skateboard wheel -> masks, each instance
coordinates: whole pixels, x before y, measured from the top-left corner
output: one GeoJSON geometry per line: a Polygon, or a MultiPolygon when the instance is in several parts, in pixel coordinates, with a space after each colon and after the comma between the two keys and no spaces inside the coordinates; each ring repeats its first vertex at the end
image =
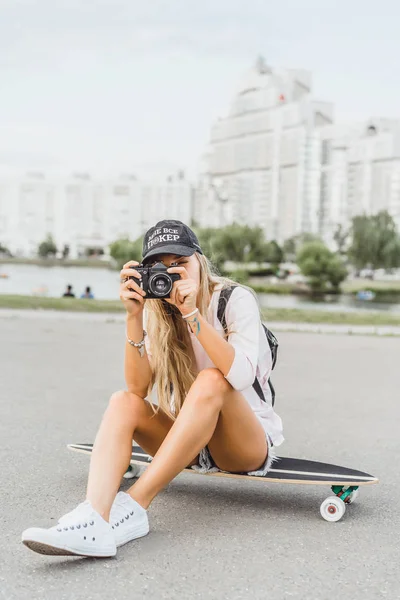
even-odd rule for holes
{"type": "Polygon", "coordinates": [[[335,496],[331,496],[326,499],[322,503],[320,507],[320,512],[323,519],[330,522],[334,522],[338,521],[342,518],[345,513],[346,507],[343,501],[339,498],[335,496]]]}
{"type": "Polygon", "coordinates": [[[129,465],[129,466],[125,474],[123,475],[124,479],[131,479],[139,476],[140,474],[140,467],[137,465],[129,465]]]}

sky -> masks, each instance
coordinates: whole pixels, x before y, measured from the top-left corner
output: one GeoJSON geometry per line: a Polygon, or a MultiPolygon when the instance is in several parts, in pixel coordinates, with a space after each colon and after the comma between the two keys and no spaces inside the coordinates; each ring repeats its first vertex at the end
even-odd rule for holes
{"type": "Polygon", "coordinates": [[[272,67],[304,68],[312,71],[314,95],[318,99],[334,102],[336,121],[358,120],[374,116],[400,118],[400,3],[396,0],[204,0],[60,0],[0,0],[0,163],[24,166],[59,166],[115,172],[182,168],[193,174],[208,141],[212,121],[226,113],[242,75],[261,53],[272,67]]]}

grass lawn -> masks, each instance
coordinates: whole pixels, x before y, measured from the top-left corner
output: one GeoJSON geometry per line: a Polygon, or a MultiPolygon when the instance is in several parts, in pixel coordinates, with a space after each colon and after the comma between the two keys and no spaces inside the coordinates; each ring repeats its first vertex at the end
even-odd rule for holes
{"type": "Polygon", "coordinates": [[[266,323],[275,321],[297,323],[331,324],[338,325],[362,325],[379,326],[383,325],[396,326],[400,326],[400,315],[386,313],[361,311],[353,313],[341,312],[331,312],[315,310],[290,309],[286,308],[273,308],[269,309],[263,309],[262,313],[266,323]]]}
{"type": "Polygon", "coordinates": [[[122,304],[119,300],[93,300],[73,298],[60,298],[32,296],[12,295],[6,295],[0,294],[0,308],[29,309],[44,309],[79,312],[123,312],[124,308],[122,304]]]}
{"type": "Polygon", "coordinates": [[[357,279],[353,280],[347,280],[341,285],[343,293],[351,293],[353,294],[360,290],[370,290],[376,292],[378,296],[381,295],[391,295],[400,296],[400,280],[389,281],[362,279],[357,279]]]}
{"type": "MultiPolygon", "coordinates": [[[[341,286],[341,293],[354,295],[361,290],[370,290],[376,293],[377,300],[384,298],[390,300],[392,296],[400,299],[400,281],[376,281],[363,279],[345,281],[341,286]]],[[[256,283],[250,283],[251,287],[258,293],[284,294],[307,294],[307,287],[305,284],[299,285],[283,282],[275,283],[263,283],[259,281],[256,283]]]]}
{"type": "MultiPolygon", "coordinates": [[[[400,314],[381,313],[362,311],[356,313],[336,312],[330,312],[315,310],[290,309],[282,308],[271,308],[262,310],[264,319],[268,322],[276,321],[298,323],[323,323],[353,325],[387,325],[400,326],[400,314]]],[[[124,308],[121,302],[117,300],[91,300],[67,298],[51,298],[14,295],[0,295],[0,308],[27,309],[45,309],[65,311],[107,313],[124,313],[124,308]]]]}
{"type": "Polygon", "coordinates": [[[251,283],[245,284],[248,285],[257,293],[273,294],[286,295],[297,293],[302,289],[301,286],[297,286],[293,284],[281,282],[275,284],[271,283],[269,284],[251,283]]]}

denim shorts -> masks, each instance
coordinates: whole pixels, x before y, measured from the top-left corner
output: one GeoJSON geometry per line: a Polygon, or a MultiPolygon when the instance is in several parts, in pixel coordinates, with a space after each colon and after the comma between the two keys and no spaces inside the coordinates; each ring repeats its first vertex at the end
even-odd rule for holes
{"type": "MultiPolygon", "coordinates": [[[[202,474],[220,472],[226,472],[218,468],[215,463],[207,446],[199,453],[198,464],[191,467],[194,470],[202,474]]],[[[258,470],[243,473],[243,474],[263,477],[270,470],[271,466],[276,458],[273,449],[273,444],[270,437],[267,433],[266,436],[268,447],[268,454],[265,461],[258,470]]]]}

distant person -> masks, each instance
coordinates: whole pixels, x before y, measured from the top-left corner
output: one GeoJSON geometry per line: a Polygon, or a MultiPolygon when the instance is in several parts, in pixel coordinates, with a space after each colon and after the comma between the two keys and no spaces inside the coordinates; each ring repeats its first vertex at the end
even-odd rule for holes
{"type": "Polygon", "coordinates": [[[91,289],[89,286],[85,288],[85,292],[81,295],[81,299],[94,299],[94,296],[91,291],[91,289]]]}
{"type": "Polygon", "coordinates": [[[67,285],[67,287],[65,293],[64,292],[63,297],[75,297],[75,294],[73,292],[72,287],[71,285],[67,285]]]}

